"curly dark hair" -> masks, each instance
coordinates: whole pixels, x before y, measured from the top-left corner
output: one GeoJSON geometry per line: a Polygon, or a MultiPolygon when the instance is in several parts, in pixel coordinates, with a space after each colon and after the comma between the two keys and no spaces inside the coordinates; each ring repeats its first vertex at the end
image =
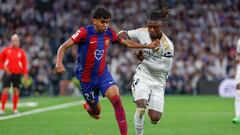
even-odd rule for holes
{"type": "Polygon", "coordinates": [[[156,10],[152,12],[149,14],[148,20],[157,21],[163,21],[167,19],[168,15],[168,10],[156,10]]]}
{"type": "Polygon", "coordinates": [[[107,19],[111,18],[111,13],[106,9],[102,7],[97,7],[93,12],[92,17],[95,19],[107,19]]]}

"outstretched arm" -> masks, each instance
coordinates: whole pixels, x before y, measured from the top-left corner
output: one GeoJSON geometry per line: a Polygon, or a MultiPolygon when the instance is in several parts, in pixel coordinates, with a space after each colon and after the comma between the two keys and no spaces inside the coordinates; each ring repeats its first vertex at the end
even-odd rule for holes
{"type": "Polygon", "coordinates": [[[145,45],[141,44],[131,40],[129,40],[119,39],[122,41],[120,43],[128,47],[129,48],[143,48],[141,49],[145,48],[149,49],[153,49],[157,47],[159,47],[160,43],[160,40],[156,40],[149,44],[145,45]]]}
{"type": "Polygon", "coordinates": [[[159,46],[160,44],[160,40],[156,40],[151,43],[147,45],[143,45],[139,43],[132,40],[130,40],[130,38],[127,32],[123,30],[119,32],[117,36],[118,36],[118,41],[122,44],[130,48],[140,48],[144,49],[142,48],[152,49],[159,46]]]}
{"type": "Polygon", "coordinates": [[[117,41],[121,44],[122,44],[129,48],[137,48],[142,49],[140,48],[145,49],[143,48],[152,49],[158,47],[159,47],[160,43],[160,40],[156,40],[151,43],[147,45],[144,45],[139,43],[132,40],[131,41],[126,31],[123,30],[119,32],[118,35],[113,31],[112,32],[113,36],[113,40],[114,42],[117,41]]]}
{"type": "Polygon", "coordinates": [[[70,37],[67,41],[62,44],[61,45],[58,50],[57,54],[57,58],[55,68],[55,70],[57,74],[61,74],[65,72],[65,68],[62,62],[62,60],[67,49],[73,46],[74,44],[73,40],[72,40],[70,37]]]}

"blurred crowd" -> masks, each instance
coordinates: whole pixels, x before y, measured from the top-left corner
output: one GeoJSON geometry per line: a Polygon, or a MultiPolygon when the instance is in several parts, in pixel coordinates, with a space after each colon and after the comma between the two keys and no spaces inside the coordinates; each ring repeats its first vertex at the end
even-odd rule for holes
{"type": "MultiPolygon", "coordinates": [[[[221,80],[229,77],[233,77],[235,73],[235,65],[236,43],[240,36],[240,0],[168,0],[167,2],[163,0],[66,0],[0,0],[0,50],[9,44],[10,36],[15,33],[21,34],[21,47],[28,53],[29,67],[29,75],[31,76],[33,84],[31,88],[32,92],[45,93],[56,95],[63,95],[72,93],[74,90],[74,77],[74,63],[76,55],[76,49],[72,49],[68,51],[64,59],[64,63],[68,71],[62,76],[58,76],[54,74],[53,70],[59,45],[67,39],[81,26],[91,23],[91,12],[94,7],[101,5],[107,8],[113,14],[111,26],[117,31],[122,29],[128,30],[146,26],[147,15],[151,10],[159,9],[167,5],[169,9],[169,17],[162,31],[171,39],[175,47],[175,54],[173,66],[166,87],[166,93],[192,93],[197,90],[198,81],[202,79],[209,80],[221,80]]],[[[131,87],[132,77],[139,62],[134,55],[135,51],[118,45],[112,45],[109,49],[107,62],[114,78],[117,81],[122,93],[128,93],[131,87]]]]}

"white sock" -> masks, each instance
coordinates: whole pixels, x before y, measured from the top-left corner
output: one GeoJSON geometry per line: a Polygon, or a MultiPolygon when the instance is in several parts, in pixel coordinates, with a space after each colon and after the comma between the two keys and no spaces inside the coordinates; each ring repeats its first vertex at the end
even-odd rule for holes
{"type": "Polygon", "coordinates": [[[236,117],[240,117],[240,90],[237,90],[235,98],[235,115],[236,117]]]}
{"type": "Polygon", "coordinates": [[[143,135],[144,123],[144,117],[145,109],[143,108],[137,108],[135,113],[134,118],[135,131],[135,135],[143,135]]]}

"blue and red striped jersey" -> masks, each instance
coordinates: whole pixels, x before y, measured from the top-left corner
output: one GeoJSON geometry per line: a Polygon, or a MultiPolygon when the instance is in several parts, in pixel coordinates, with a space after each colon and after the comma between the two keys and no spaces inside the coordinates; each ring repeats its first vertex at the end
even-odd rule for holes
{"type": "Polygon", "coordinates": [[[102,74],[107,70],[106,59],[106,55],[107,55],[106,51],[111,42],[112,43],[118,42],[118,38],[116,33],[110,28],[107,29],[104,33],[100,33],[96,32],[93,25],[88,25],[86,26],[81,28],[77,30],[77,32],[71,36],[71,40],[72,39],[74,43],[78,44],[78,54],[76,66],[75,68],[77,77],[80,81],[85,82],[90,82],[94,80],[102,74]]]}

